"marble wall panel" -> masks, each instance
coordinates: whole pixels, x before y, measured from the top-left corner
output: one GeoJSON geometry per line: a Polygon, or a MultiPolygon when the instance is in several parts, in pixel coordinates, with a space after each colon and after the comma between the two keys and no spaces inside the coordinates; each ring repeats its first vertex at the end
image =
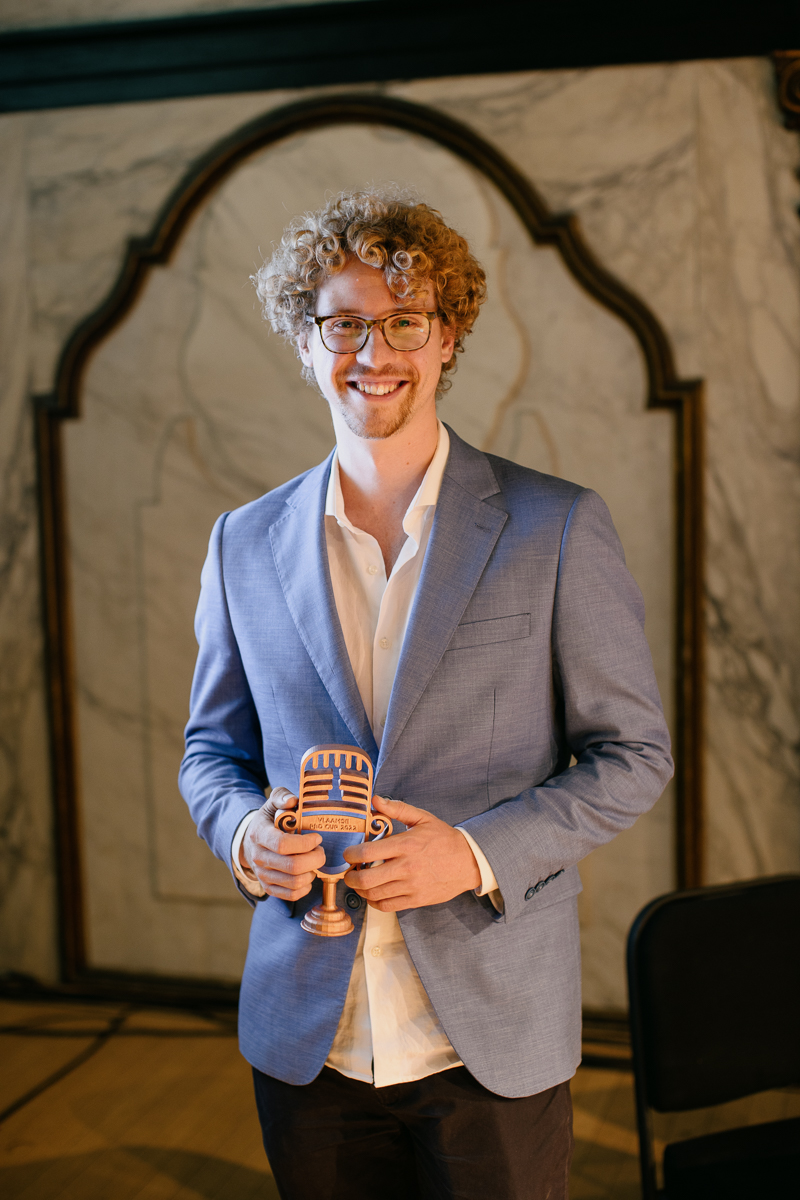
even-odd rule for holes
{"type": "Polygon", "coordinates": [[[762,64],[743,63],[705,71],[698,87],[699,228],[702,250],[699,305],[703,311],[702,360],[709,377],[709,549],[707,578],[709,635],[709,865],[712,878],[723,880],[799,869],[800,859],[799,787],[800,703],[800,445],[800,224],[797,220],[797,141],[774,122],[762,64]]]}
{"type": "Polygon", "coordinates": [[[56,945],[52,824],[45,715],[42,630],[40,605],[33,425],[27,399],[29,332],[27,277],[28,214],[25,189],[25,162],[29,119],[16,117],[0,119],[0,243],[3,259],[3,285],[0,291],[0,971],[13,970],[51,980],[56,974],[56,945]]]}
{"type": "MultiPolygon", "coordinates": [[[[682,374],[704,374],[708,381],[709,589],[709,867],[712,880],[741,877],[800,866],[797,812],[798,569],[796,536],[799,481],[797,434],[800,224],[797,220],[799,139],[781,128],[767,61],[750,60],[420,81],[380,89],[439,107],[491,139],[535,181],[553,207],[575,209],[600,260],[644,297],[668,329],[682,374]]],[[[5,144],[1,211],[27,223],[27,251],[20,256],[18,237],[4,241],[4,280],[27,279],[31,331],[27,341],[11,319],[6,372],[41,391],[49,388],[56,356],[66,334],[105,294],[119,267],[127,236],[143,233],[189,162],[212,142],[252,117],[300,94],[276,93],[45,113],[2,120],[2,128],[22,130],[5,144]]],[[[208,478],[202,420],[193,424],[177,408],[174,426],[164,438],[162,492],[150,481],[129,513],[134,564],[146,595],[181,586],[185,576],[176,559],[167,575],[178,494],[214,495],[230,486],[230,473],[208,478]]],[[[484,378],[476,352],[470,374],[466,357],[448,406],[458,399],[466,437],[491,439],[494,449],[576,475],[560,435],[558,408],[545,412],[521,392],[500,423],[487,429],[468,389],[493,386],[491,371],[484,378]]],[[[39,617],[30,506],[18,544],[29,546],[27,583],[18,594],[2,575],[20,661],[29,664],[8,696],[41,694],[39,617]]],[[[602,911],[600,925],[609,941],[587,972],[587,998],[597,1003],[618,1003],[622,921],[608,922],[602,911]]],[[[42,914],[33,924],[41,940],[12,934],[8,961],[35,963],[42,974],[52,967],[52,914],[44,901],[51,878],[45,857],[38,865],[42,914]]],[[[657,560],[662,540],[643,536],[621,487],[631,463],[602,482],[632,559],[657,560]]],[[[616,886],[628,887],[616,864],[601,867],[601,855],[624,852],[620,842],[584,863],[586,922],[596,919],[592,893],[613,905],[616,886]]],[[[45,788],[41,729],[27,780],[39,779],[32,792],[18,791],[22,825],[41,820],[45,788]]],[[[506,389],[524,373],[520,338],[510,335],[502,345],[506,389]]],[[[155,880],[157,888],[185,897],[208,885],[187,868],[185,876],[155,880]]],[[[10,454],[19,497],[31,464],[29,432],[22,431],[19,453],[10,454]]],[[[658,862],[647,866],[648,846],[637,844],[625,858],[639,871],[663,870],[665,838],[655,840],[658,862]]],[[[21,398],[6,386],[0,422],[17,437],[21,398]]],[[[664,445],[657,414],[649,414],[633,439],[664,445]]],[[[16,875],[14,913],[33,911],[24,874],[16,875]]],[[[148,616],[162,642],[172,617],[151,605],[148,616]]],[[[669,619],[663,604],[651,600],[648,621],[669,619]]],[[[138,698],[155,668],[139,662],[138,698]]],[[[633,368],[629,363],[630,390],[619,395],[621,406],[634,404],[633,368]]],[[[25,507],[14,497],[5,501],[3,521],[25,507]]],[[[167,750],[172,733],[151,745],[153,761],[167,750]]],[[[217,324],[209,289],[204,321],[217,324]]],[[[163,823],[149,848],[175,832],[163,823]]],[[[626,836],[651,843],[645,825],[626,836]]],[[[287,359],[281,380],[295,369],[287,359]]]]}
{"type": "Polygon", "coordinates": [[[29,273],[32,330],[31,367],[33,391],[47,391],[52,385],[53,371],[62,345],[82,316],[94,309],[108,294],[120,269],[128,238],[147,234],[158,211],[189,166],[209,146],[274,103],[283,104],[297,93],[272,93],[269,97],[248,95],[39,112],[30,118],[26,169],[29,218],[31,227],[29,273]]]}
{"type": "Polygon", "coordinates": [[[700,321],[696,288],[698,250],[695,109],[696,79],[710,64],[673,64],[658,66],[522,73],[503,77],[419,82],[404,88],[401,93],[439,107],[470,125],[500,148],[536,185],[553,211],[576,211],[589,245],[607,268],[647,302],[667,329],[682,375],[701,373],[697,344],[700,321]]]}
{"type": "Polygon", "coordinates": [[[707,379],[708,701],[708,880],[719,882],[800,868],[798,725],[800,674],[798,528],[798,403],[800,359],[800,224],[798,220],[800,141],[781,126],[770,62],[756,59],[520,75],[501,79],[424,81],[402,91],[444,108],[494,141],[536,181],[552,207],[577,211],[590,244],[606,264],[653,308],[671,336],[681,374],[707,379]]]}
{"type": "MultiPolygon", "coordinates": [[[[208,533],[217,513],[254,497],[320,460],[332,443],[327,406],[301,379],[293,351],[267,332],[247,280],[260,253],[278,239],[288,214],[319,205],[326,191],[391,180],[431,200],[468,239],[488,271],[490,296],[441,412],[470,441],[595,487],[608,499],[647,599],[651,638],[658,651],[662,691],[671,710],[672,614],[672,428],[668,414],[646,412],[642,361],[630,331],[577,288],[553,249],[536,249],[508,205],[481,176],[430,141],[389,129],[341,127],[292,137],[243,166],[196,217],[172,267],[154,273],[132,316],[99,350],[87,376],[83,417],[65,430],[74,589],[81,751],[92,961],[98,965],[219,976],[235,975],[248,923],[226,874],[195,837],[175,784],[194,655],[191,624],[208,533]],[[211,913],[228,929],[225,958],[205,936],[211,913]]],[[[668,797],[633,833],[598,856],[588,877],[584,907],[587,976],[594,1004],[621,1002],[620,949],[626,926],[644,901],[672,885],[672,806],[668,797]]]]}

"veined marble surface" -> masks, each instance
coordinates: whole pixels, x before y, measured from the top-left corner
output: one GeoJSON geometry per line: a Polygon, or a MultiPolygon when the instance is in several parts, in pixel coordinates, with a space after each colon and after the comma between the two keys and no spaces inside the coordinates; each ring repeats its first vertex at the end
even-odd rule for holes
{"type": "MultiPolygon", "coordinates": [[[[797,714],[800,710],[800,566],[797,533],[800,504],[800,239],[797,134],[783,130],[768,60],[738,60],[590,71],[540,73],[494,80],[415,84],[413,96],[440,105],[491,138],[534,180],[552,207],[577,211],[589,242],[604,264],[648,302],[668,330],[683,376],[701,375],[707,380],[707,591],[708,659],[706,756],[708,833],[707,880],[712,883],[800,869],[800,764],[797,714]]],[[[587,1001],[619,1002],[619,992],[590,953],[584,970],[587,1001]]],[[[618,942],[605,962],[620,962],[618,942]]],[[[581,869],[592,873],[594,856],[581,869]]]]}
{"type": "MultiPolygon", "coordinates": [[[[797,137],[781,129],[767,61],[746,60],[413,82],[380,89],[439,107],[496,143],[538,186],[552,207],[577,210],[593,251],[654,309],[674,343],[681,373],[708,379],[709,873],[711,881],[799,868],[797,559],[800,240],[797,137]]],[[[235,414],[218,352],[224,329],[240,365],[261,360],[292,396],[318,460],[326,436],[311,392],[295,382],[292,356],[263,334],[246,283],[211,283],[254,220],[263,249],[306,186],[339,187],[339,166],[322,152],[278,193],[265,191],[262,211],[219,201],[197,219],[171,271],[154,273],[145,300],[168,315],[163,338],[146,340],[141,306],[101,351],[91,370],[86,423],[73,424],[67,438],[103,449],[92,469],[102,483],[102,458],[129,436],[129,456],[115,475],[109,464],[106,512],[91,504],[91,487],[71,475],[70,504],[87,539],[74,550],[84,578],[82,594],[124,643],[125,621],[139,621],[136,645],[85,638],[82,719],[106,747],[86,769],[93,787],[103,785],[116,763],[126,763],[125,783],[149,800],[126,833],[161,907],[206,912],[204,931],[192,933],[185,953],[204,971],[218,953],[236,909],[220,897],[228,882],[187,853],[180,868],[163,872],[163,848],[178,834],[181,819],[155,781],[167,777],[182,668],[146,648],[174,641],[175,662],[187,654],[189,633],[175,634],[179,612],[192,606],[189,578],[213,513],[273,482],[269,457],[250,436],[270,407],[269,436],[286,435],[266,396],[259,410],[255,370],[245,366],[235,414]],[[160,390],[143,381],[152,362],[167,362],[166,333],[182,347],[160,390]],[[191,538],[173,537],[188,510],[196,518],[191,538]],[[115,541],[106,528],[112,513],[126,535],[115,541]],[[99,648],[114,654],[117,691],[99,648]],[[126,406],[114,390],[122,381],[135,402],[126,406]],[[120,363],[116,376],[103,364],[113,349],[120,363]],[[129,748],[147,736],[147,755],[129,748]],[[175,608],[155,602],[169,591],[175,608]]],[[[671,596],[660,584],[670,551],[669,512],[651,503],[664,494],[669,417],[641,411],[641,365],[626,329],[578,293],[551,253],[518,246],[509,214],[474,177],[452,200],[452,220],[465,222],[468,209],[492,271],[499,308],[484,313],[442,412],[473,442],[492,437],[492,449],[595,485],[610,503],[635,573],[650,592],[648,623],[668,624],[671,596]],[[507,309],[532,305],[537,315],[524,340],[507,309]],[[486,419],[518,388],[497,430],[486,419]],[[567,335],[566,312],[582,332],[576,341],[567,335]],[[488,367],[483,337],[502,369],[488,367]]],[[[195,156],[243,122],[300,94],[274,93],[45,113],[0,119],[6,169],[0,194],[0,221],[27,223],[26,250],[7,240],[5,277],[28,284],[31,336],[5,303],[1,336],[13,347],[0,413],[2,429],[17,428],[25,383],[46,391],[65,335],[109,290],[129,235],[145,233],[164,198],[195,156]]],[[[590,1006],[621,1005],[623,932],[641,898],[670,886],[668,799],[634,830],[584,863],[585,999],[590,1006]]],[[[0,561],[18,544],[30,546],[28,580],[12,613],[28,696],[42,695],[32,505],[21,484],[4,504],[0,561]]],[[[10,744],[14,771],[30,790],[7,788],[10,827],[26,830],[44,814],[38,844],[44,846],[47,807],[42,745],[34,739],[10,744]]],[[[7,960],[46,973],[52,925],[42,891],[30,905],[22,872],[10,893],[21,923],[7,960]]],[[[396,177],[405,152],[388,132],[368,178],[396,177]]],[[[115,818],[88,831],[113,863],[115,818]]],[[[130,952],[151,941],[164,962],[172,954],[153,927],[130,952]]],[[[16,682],[0,695],[4,721],[22,693],[16,682]]],[[[434,154],[423,144],[412,167],[433,171],[434,154]]],[[[669,642],[651,636],[663,679],[669,642]]],[[[12,460],[30,473],[30,440],[12,460]]],[[[222,951],[220,974],[232,972],[237,951],[222,951]]],[[[107,942],[93,934],[93,945],[107,961],[107,942]]]]}
{"type": "Polygon", "coordinates": [[[49,979],[56,973],[55,878],[52,839],[52,804],[50,799],[43,666],[43,633],[40,608],[33,424],[27,393],[30,345],[27,281],[28,210],[26,200],[25,169],[28,123],[20,120],[0,123],[0,239],[3,263],[3,286],[0,290],[0,971],[10,968],[49,979]]]}
{"type": "MultiPolygon", "coordinates": [[[[225,871],[196,838],[175,784],[195,650],[191,629],[200,571],[212,522],[220,512],[253,498],[319,461],[333,444],[327,404],[301,380],[294,351],[268,332],[247,281],[259,254],[279,238],[287,215],[319,205],[326,191],[387,180],[414,187],[465,234],[489,273],[489,297],[441,413],[468,439],[525,463],[593,485],[608,498],[636,573],[648,594],[651,637],[659,652],[662,689],[670,702],[672,533],[671,426],[669,415],[645,412],[642,364],[631,334],[576,287],[553,249],[536,249],[503,199],[471,169],[431,142],[395,130],[347,127],[295,136],[262,153],[238,171],[196,217],[171,267],[154,272],[134,313],[98,351],[86,378],[83,418],[65,429],[80,704],[81,754],[92,956],[98,965],[205,975],[236,975],[249,921],[225,871]],[[224,941],[208,934],[211,927],[229,932],[224,941]]],[[[671,885],[671,805],[666,800],[631,835],[599,856],[586,890],[592,916],[586,942],[590,956],[598,931],[626,921],[650,895],[671,885]]]]}

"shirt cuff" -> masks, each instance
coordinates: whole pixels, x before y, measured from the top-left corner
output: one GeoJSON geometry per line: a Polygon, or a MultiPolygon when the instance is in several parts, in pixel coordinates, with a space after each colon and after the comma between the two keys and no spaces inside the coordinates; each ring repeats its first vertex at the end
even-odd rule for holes
{"type": "Polygon", "coordinates": [[[491,866],[482,850],[471,835],[462,826],[456,825],[455,827],[466,839],[476,859],[481,874],[481,884],[474,894],[478,896],[488,895],[489,899],[498,913],[504,913],[504,902],[498,884],[491,866]]]}
{"type": "Polygon", "coordinates": [[[255,897],[262,897],[266,894],[264,888],[250,869],[243,866],[240,861],[240,851],[244,836],[251,822],[260,809],[254,809],[245,815],[236,830],[233,839],[231,849],[231,863],[234,874],[247,892],[255,897]]]}

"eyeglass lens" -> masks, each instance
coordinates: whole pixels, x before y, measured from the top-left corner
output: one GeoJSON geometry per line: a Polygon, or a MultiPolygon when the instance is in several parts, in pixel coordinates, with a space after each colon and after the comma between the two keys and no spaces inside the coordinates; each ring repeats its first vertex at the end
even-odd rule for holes
{"type": "MultiPolygon", "coordinates": [[[[430,320],[424,313],[398,313],[386,319],[383,324],[383,332],[388,345],[397,350],[412,350],[422,348],[427,342],[430,331],[430,320]]],[[[337,316],[328,319],[322,323],[321,330],[322,339],[326,347],[333,352],[341,353],[356,352],[365,344],[367,337],[367,326],[365,322],[355,317],[337,316]]]]}

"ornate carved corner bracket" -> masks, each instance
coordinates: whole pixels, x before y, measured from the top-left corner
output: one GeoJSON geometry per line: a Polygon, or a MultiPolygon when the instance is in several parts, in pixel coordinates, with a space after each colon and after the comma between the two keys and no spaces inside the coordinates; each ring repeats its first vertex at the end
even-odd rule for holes
{"type": "Polygon", "coordinates": [[[785,51],[776,51],[771,55],[776,74],[777,100],[783,115],[786,128],[800,131],[800,50],[789,50],[785,51]]]}

